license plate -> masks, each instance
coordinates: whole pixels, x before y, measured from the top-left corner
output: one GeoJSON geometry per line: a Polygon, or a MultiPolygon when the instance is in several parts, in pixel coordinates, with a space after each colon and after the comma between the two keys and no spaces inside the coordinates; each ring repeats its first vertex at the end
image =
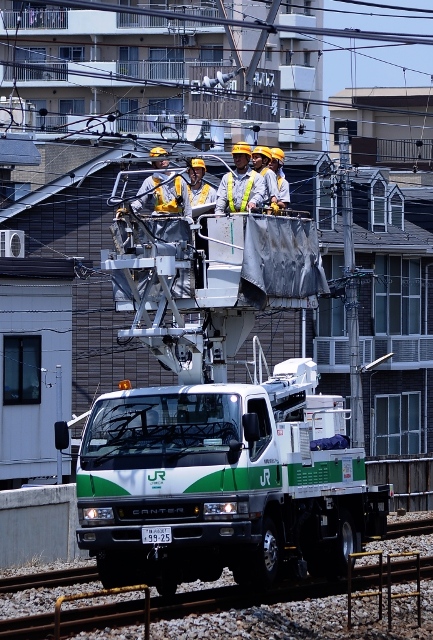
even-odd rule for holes
{"type": "Polygon", "coordinates": [[[172,536],[171,527],[142,527],[142,543],[149,544],[164,544],[172,542],[172,536]]]}

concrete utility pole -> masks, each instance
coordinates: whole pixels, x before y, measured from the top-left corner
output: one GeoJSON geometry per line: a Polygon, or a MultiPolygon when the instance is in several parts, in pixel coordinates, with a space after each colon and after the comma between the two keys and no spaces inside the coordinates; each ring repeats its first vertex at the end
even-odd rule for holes
{"type": "Polygon", "coordinates": [[[353,238],[353,217],[350,176],[349,141],[347,128],[342,128],[338,130],[340,151],[340,182],[342,190],[342,212],[344,236],[344,276],[348,279],[346,285],[346,302],[345,302],[350,359],[350,369],[352,446],[357,447],[364,447],[363,397],[361,379],[361,366],[359,336],[359,327],[357,285],[355,257],[353,238]]]}

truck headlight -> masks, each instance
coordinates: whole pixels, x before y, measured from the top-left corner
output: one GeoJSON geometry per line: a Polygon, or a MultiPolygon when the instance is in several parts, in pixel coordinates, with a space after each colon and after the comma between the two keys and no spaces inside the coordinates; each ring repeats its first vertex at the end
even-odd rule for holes
{"type": "Polygon", "coordinates": [[[234,502],[220,502],[204,503],[203,515],[205,519],[216,519],[218,520],[223,519],[230,520],[228,519],[238,518],[242,516],[248,515],[248,502],[234,502]]]}
{"type": "Polygon", "coordinates": [[[83,523],[84,525],[95,524],[105,524],[114,523],[114,513],[112,507],[92,507],[88,508],[83,508],[82,513],[83,523]]]}

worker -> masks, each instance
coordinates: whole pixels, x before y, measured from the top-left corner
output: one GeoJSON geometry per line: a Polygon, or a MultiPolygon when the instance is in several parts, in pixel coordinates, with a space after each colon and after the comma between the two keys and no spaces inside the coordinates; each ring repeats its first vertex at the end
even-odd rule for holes
{"type": "Polygon", "coordinates": [[[140,213],[143,209],[152,212],[159,214],[174,214],[191,216],[191,205],[188,192],[188,187],[186,181],[179,175],[176,176],[175,171],[168,169],[170,163],[168,151],[161,147],[154,147],[150,152],[154,173],[146,178],[143,182],[137,194],[138,199],[131,202],[131,207],[134,213],[140,213]]]}
{"type": "Polygon", "coordinates": [[[271,169],[276,175],[278,190],[278,199],[279,203],[283,204],[284,208],[288,208],[290,201],[290,187],[283,171],[283,167],[285,159],[285,155],[283,150],[279,148],[271,148],[272,159],[270,165],[271,169]]]}
{"type": "Polygon", "coordinates": [[[271,169],[269,165],[272,159],[272,154],[270,148],[265,146],[256,146],[252,152],[252,161],[254,170],[258,172],[264,179],[266,189],[266,193],[264,201],[264,205],[271,205],[271,211],[278,214],[278,187],[275,174],[271,169]]]}
{"type": "Polygon", "coordinates": [[[234,172],[229,172],[223,176],[217,194],[215,213],[220,215],[225,213],[248,212],[255,208],[260,208],[263,203],[266,190],[264,180],[260,174],[250,168],[249,164],[252,154],[250,145],[245,142],[240,142],[233,145],[232,150],[233,161],[236,168],[234,172]]]}
{"type": "Polygon", "coordinates": [[[193,158],[191,162],[188,172],[190,183],[188,186],[189,199],[192,208],[216,202],[216,190],[211,186],[203,181],[204,176],[206,172],[206,166],[204,160],[200,158],[193,158]]]}

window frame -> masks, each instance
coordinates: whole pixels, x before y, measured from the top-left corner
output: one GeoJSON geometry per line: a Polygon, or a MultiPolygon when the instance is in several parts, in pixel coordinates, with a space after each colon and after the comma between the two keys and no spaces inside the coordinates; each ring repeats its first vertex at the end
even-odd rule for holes
{"type": "Polygon", "coordinates": [[[421,391],[412,391],[399,394],[379,394],[374,397],[374,433],[372,438],[373,448],[373,455],[412,455],[422,453],[422,426],[421,391]],[[411,448],[410,435],[417,439],[417,446],[411,448]],[[390,406],[391,400],[395,406],[391,416],[390,406]],[[395,428],[390,429],[390,414],[395,428]],[[383,403],[384,409],[380,414],[379,403],[383,403]],[[417,418],[416,429],[410,427],[417,418]],[[386,441],[385,448],[377,446],[386,441]],[[411,416],[411,411],[415,408],[415,416],[411,416]],[[383,433],[378,433],[378,423],[383,433]],[[390,447],[391,439],[394,445],[390,447]],[[386,424],[383,423],[386,417],[386,424]],[[394,446],[398,443],[398,447],[394,446]]]}
{"type": "Polygon", "coordinates": [[[41,404],[41,384],[42,342],[42,335],[13,335],[3,335],[3,406],[20,405],[41,404]],[[36,383],[29,387],[36,390],[36,397],[26,397],[24,392],[26,380],[26,366],[32,367],[32,371],[36,373],[36,383]],[[12,391],[17,390],[17,395],[15,398],[7,397],[7,391],[6,386],[11,376],[16,376],[15,388],[9,387],[12,391]],[[16,371],[11,373],[11,359],[15,364],[16,371]],[[26,364],[26,349],[28,352],[29,360],[35,360],[26,364]],[[16,356],[7,355],[14,350],[16,356]],[[31,353],[29,350],[33,344],[33,350],[31,353]],[[13,341],[18,344],[12,345],[13,341]],[[8,363],[10,368],[7,370],[8,363]]]}

